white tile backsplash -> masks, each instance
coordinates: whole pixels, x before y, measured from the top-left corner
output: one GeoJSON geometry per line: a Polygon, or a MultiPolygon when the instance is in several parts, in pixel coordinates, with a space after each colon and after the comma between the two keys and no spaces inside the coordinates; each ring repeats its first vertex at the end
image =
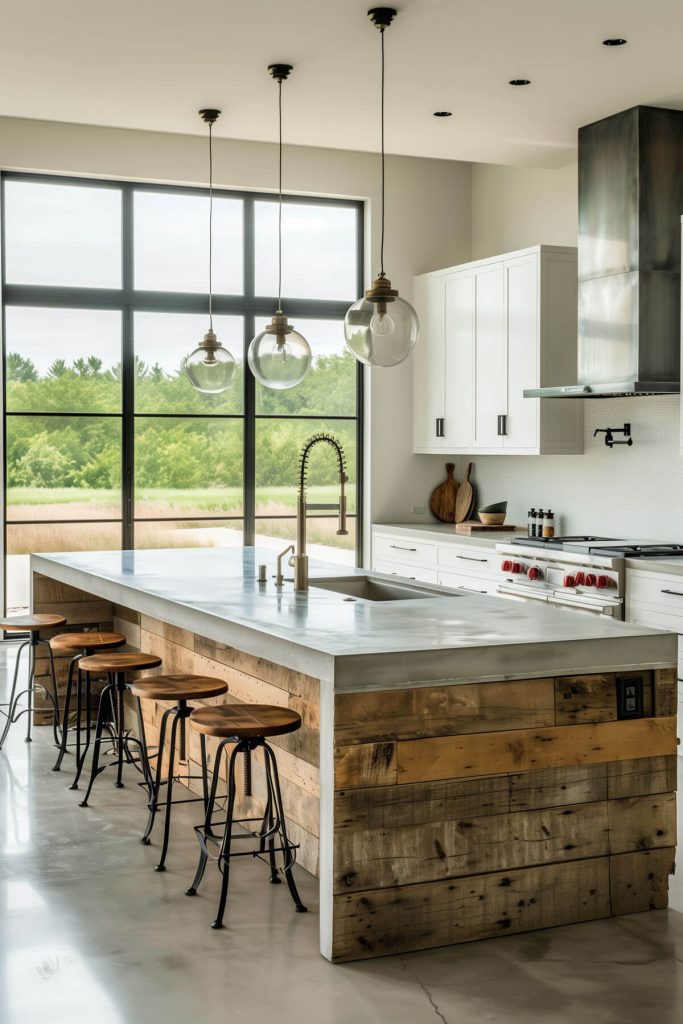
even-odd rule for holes
{"type": "MultiPolygon", "coordinates": [[[[654,396],[640,398],[585,400],[585,455],[517,457],[509,456],[472,456],[478,506],[508,499],[508,523],[524,526],[529,506],[552,508],[558,518],[558,533],[594,533],[683,543],[683,459],[680,454],[679,429],[679,396],[654,396]],[[631,422],[633,447],[619,446],[609,450],[604,443],[604,435],[592,436],[596,427],[622,427],[625,422],[631,422]]],[[[441,481],[443,458],[434,460],[434,485],[441,481]]],[[[458,457],[456,476],[462,478],[468,459],[458,457]]]]}

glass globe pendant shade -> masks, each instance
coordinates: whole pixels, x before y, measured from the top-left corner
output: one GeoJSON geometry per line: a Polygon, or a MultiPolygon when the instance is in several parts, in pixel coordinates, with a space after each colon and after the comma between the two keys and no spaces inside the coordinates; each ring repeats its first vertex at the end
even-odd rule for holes
{"type": "Polygon", "coordinates": [[[223,348],[213,331],[209,330],[200,344],[187,358],[185,364],[186,371],[192,385],[197,391],[208,394],[215,394],[220,393],[227,389],[233,378],[235,370],[235,361],[230,352],[223,348]]]}
{"type": "Polygon", "coordinates": [[[311,361],[311,349],[306,339],[289,325],[285,315],[278,311],[264,330],[253,339],[248,349],[248,362],[253,375],[261,385],[274,390],[287,390],[299,384],[307,374],[311,361]]]}
{"type": "Polygon", "coordinates": [[[419,334],[419,321],[414,308],[391,288],[391,282],[381,274],[364,296],[350,307],[345,317],[344,326],[346,345],[356,359],[369,366],[388,367],[397,365],[405,360],[413,350],[419,334]]]}

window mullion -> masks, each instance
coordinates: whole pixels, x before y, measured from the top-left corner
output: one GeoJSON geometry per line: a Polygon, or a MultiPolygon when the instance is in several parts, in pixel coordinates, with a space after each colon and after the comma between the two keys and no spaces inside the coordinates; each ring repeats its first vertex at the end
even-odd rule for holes
{"type": "MultiPolygon", "coordinates": [[[[122,545],[123,549],[134,549],[134,486],[135,422],[134,418],[135,388],[135,358],[133,328],[133,307],[131,301],[122,308],[122,357],[121,368],[122,402],[122,545]]],[[[133,293],[133,192],[131,186],[124,186],[122,197],[122,282],[124,294],[130,297],[133,293]]]]}

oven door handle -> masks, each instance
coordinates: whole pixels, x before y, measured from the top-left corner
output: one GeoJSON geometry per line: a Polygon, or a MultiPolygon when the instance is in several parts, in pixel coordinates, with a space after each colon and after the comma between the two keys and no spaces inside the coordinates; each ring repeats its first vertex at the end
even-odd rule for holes
{"type": "Polygon", "coordinates": [[[585,598],[574,600],[563,595],[554,594],[549,596],[548,600],[549,604],[555,604],[561,606],[571,607],[580,610],[596,612],[603,614],[610,614],[621,605],[621,601],[602,601],[598,602],[585,598]]]}
{"type": "Polygon", "coordinates": [[[506,594],[512,596],[520,596],[532,600],[541,601],[539,602],[548,603],[548,596],[545,592],[536,591],[522,587],[507,586],[499,583],[495,591],[500,594],[506,594]]]}

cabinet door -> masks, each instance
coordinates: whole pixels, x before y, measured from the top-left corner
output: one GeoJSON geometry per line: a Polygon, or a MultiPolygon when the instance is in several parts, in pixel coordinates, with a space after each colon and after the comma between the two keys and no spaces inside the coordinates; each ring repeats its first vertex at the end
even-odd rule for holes
{"type": "Polygon", "coordinates": [[[539,311],[539,258],[536,254],[505,262],[507,321],[507,417],[504,447],[517,450],[537,450],[539,443],[540,400],[524,398],[524,389],[539,386],[539,311]]]}
{"type": "Polygon", "coordinates": [[[473,282],[472,270],[468,269],[447,275],[444,280],[445,385],[445,406],[444,447],[447,451],[454,452],[470,449],[473,443],[473,420],[474,412],[473,393],[474,371],[473,282]]]}
{"type": "Polygon", "coordinates": [[[443,446],[442,425],[445,421],[444,338],[444,280],[441,274],[418,276],[414,282],[413,301],[420,321],[420,332],[413,356],[413,448],[419,452],[440,452],[443,446]]]}
{"type": "Polygon", "coordinates": [[[473,269],[474,298],[474,448],[503,449],[504,437],[499,431],[500,417],[507,414],[507,382],[505,294],[505,269],[502,261],[473,269]]]}

